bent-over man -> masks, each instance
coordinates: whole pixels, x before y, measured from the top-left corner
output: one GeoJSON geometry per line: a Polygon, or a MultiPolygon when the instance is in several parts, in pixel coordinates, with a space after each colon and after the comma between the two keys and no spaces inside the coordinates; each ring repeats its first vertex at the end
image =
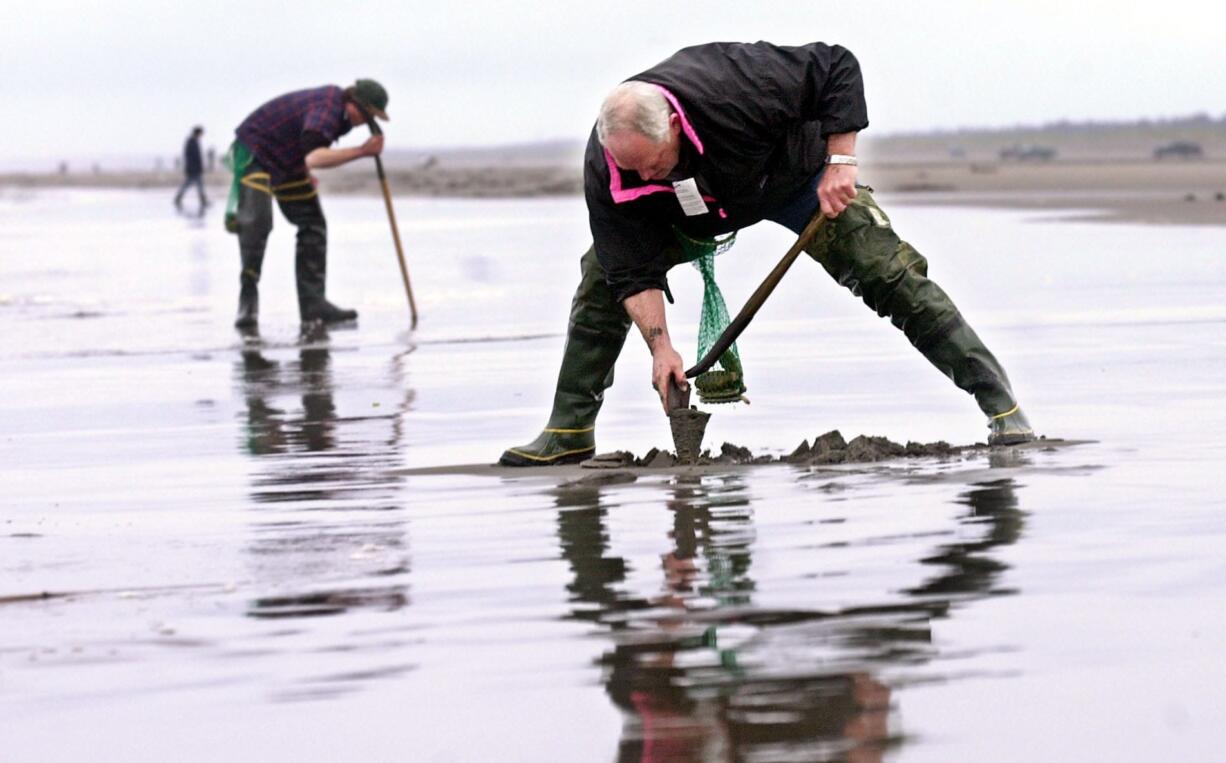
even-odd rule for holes
{"type": "Polygon", "coordinates": [[[527,466],[579,461],[595,453],[594,424],[631,322],[638,327],[653,357],[652,382],[664,399],[670,376],[685,387],[684,366],[670,339],[664,310],[668,270],[688,258],[679,239],[708,240],[768,219],[799,234],[816,214],[832,218],[806,250],[830,275],[901,330],[916,349],[960,388],[973,395],[988,419],[991,444],[1012,444],[1035,438],[1000,364],[964,319],[947,294],[927,276],[927,261],[900,238],[868,188],[857,186],[856,135],[869,124],[857,58],[843,47],[818,43],[792,47],[762,43],[707,43],[687,48],[616,87],[603,103],[585,154],[585,193],[594,244],[581,258],[581,281],[572,303],[568,332],[551,415],[543,432],[533,442],[506,450],[499,461],[504,465],[527,466]]]}
{"type": "Polygon", "coordinates": [[[273,225],[272,202],[275,197],[284,217],[297,227],[295,270],[300,320],[330,323],[357,319],[357,311],[336,307],[325,298],[326,262],[326,223],[311,170],[335,167],[364,157],[378,155],[383,150],[383,135],[373,135],[358,147],[332,148],[331,143],[374,116],[386,121],[387,91],[375,80],[361,79],[347,89],[332,85],[288,93],[263,104],[238,127],[231,157],[237,192],[237,209],[225,219],[227,228],[238,233],[241,260],[240,295],[236,328],[253,329],[258,323],[258,286],[267,239],[273,225]]]}

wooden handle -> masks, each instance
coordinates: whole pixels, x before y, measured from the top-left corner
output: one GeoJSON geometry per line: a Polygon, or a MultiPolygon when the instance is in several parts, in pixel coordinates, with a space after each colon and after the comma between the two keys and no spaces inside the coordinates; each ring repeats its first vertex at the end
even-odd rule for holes
{"type": "MultiPolygon", "coordinates": [[[[411,318],[411,328],[415,329],[418,321],[418,315],[414,297],[399,235],[398,228],[392,204],[390,190],[380,155],[375,155],[374,158],[388,216],[402,278],[410,308],[411,318]]],[[[383,135],[382,131],[372,115],[358,103],[358,108],[362,111],[372,135],[383,135]]]]}
{"type": "Polygon", "coordinates": [[[404,256],[391,200],[390,189],[383,174],[381,162],[378,162],[380,181],[384,198],[403,282],[410,308],[411,318],[411,328],[415,329],[418,321],[418,314],[406,262],[404,256]]]}
{"type": "Polygon", "coordinates": [[[706,355],[693,367],[686,371],[686,378],[693,378],[710,369],[745,329],[804,248],[809,245],[826,220],[825,216],[820,214],[815,216],[801,233],[797,240],[747,301],[745,305],[724,331],[706,355]]]}

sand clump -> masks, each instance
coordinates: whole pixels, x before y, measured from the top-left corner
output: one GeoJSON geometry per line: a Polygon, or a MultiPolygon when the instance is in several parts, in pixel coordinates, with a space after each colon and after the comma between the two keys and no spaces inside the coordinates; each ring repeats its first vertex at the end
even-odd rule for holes
{"type": "MultiPolygon", "coordinates": [[[[799,465],[819,465],[853,463],[866,463],[898,458],[943,457],[954,455],[961,450],[944,441],[921,443],[910,441],[904,445],[881,436],[859,435],[848,442],[838,430],[832,430],[813,439],[804,441],[787,455],[756,454],[746,447],[725,442],[717,453],[705,449],[697,458],[696,465],[788,463],[799,465]]],[[[598,455],[582,464],[587,468],[622,468],[626,467],[669,468],[680,463],[676,455],[667,450],[652,448],[640,457],[628,451],[616,451],[598,455]]]]}
{"type": "Polygon", "coordinates": [[[811,446],[807,441],[802,442],[790,455],[783,459],[791,463],[815,464],[862,463],[902,457],[940,457],[952,455],[957,450],[946,441],[926,443],[910,441],[903,445],[881,436],[860,435],[847,442],[838,430],[833,430],[816,438],[811,446]]]}

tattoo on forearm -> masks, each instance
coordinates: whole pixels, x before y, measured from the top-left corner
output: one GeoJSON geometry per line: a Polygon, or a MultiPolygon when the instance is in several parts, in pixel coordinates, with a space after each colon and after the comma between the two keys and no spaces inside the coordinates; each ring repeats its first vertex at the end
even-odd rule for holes
{"type": "Polygon", "coordinates": [[[642,328],[642,333],[645,340],[649,347],[652,347],[659,338],[664,335],[664,328],[656,326],[642,328]]]}

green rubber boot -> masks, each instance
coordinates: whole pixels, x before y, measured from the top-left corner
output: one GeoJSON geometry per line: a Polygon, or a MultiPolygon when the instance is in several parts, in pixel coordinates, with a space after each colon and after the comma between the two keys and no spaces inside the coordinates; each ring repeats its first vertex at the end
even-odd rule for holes
{"type": "Polygon", "coordinates": [[[978,336],[959,314],[941,331],[917,346],[929,361],[953,381],[957,386],[973,395],[980,408],[988,418],[989,445],[1014,445],[1035,440],[1035,434],[1017,402],[1004,369],[978,336]]]}
{"type": "Polygon", "coordinates": [[[546,427],[536,439],[525,445],[509,448],[503,453],[499,460],[499,465],[516,467],[541,466],[575,463],[591,458],[595,453],[594,426],[574,429],[546,427]]]}
{"type": "Polygon", "coordinates": [[[244,270],[244,277],[241,284],[240,290],[239,305],[234,326],[238,329],[253,329],[257,327],[258,323],[259,302],[257,280],[250,280],[245,277],[248,271],[244,270]]]}
{"type": "Polygon", "coordinates": [[[550,417],[543,431],[530,443],[506,449],[498,461],[501,465],[522,467],[574,463],[591,457],[595,452],[595,422],[604,398],[604,391],[613,383],[615,362],[619,356],[631,323],[623,308],[614,301],[594,252],[590,247],[581,260],[581,281],[573,300],[568,332],[550,417]]]}
{"type": "MultiPolygon", "coordinates": [[[[267,241],[273,225],[271,194],[257,183],[240,185],[236,183],[235,199],[236,209],[236,223],[234,231],[238,234],[241,267],[239,305],[234,326],[241,330],[251,330],[257,326],[259,309],[258,288],[267,241]]],[[[250,163],[246,172],[255,176],[265,174],[258,164],[250,163]]]]}
{"type": "Polygon", "coordinates": [[[1036,440],[1036,436],[1020,406],[1015,405],[1012,409],[1003,413],[990,417],[989,422],[990,434],[987,442],[992,447],[1016,445],[1036,440]]]}
{"type": "Polygon", "coordinates": [[[832,225],[826,225],[806,251],[837,281],[857,295],[880,316],[887,317],[930,362],[960,388],[974,396],[981,410],[989,417],[990,444],[1016,444],[1034,439],[1034,433],[1020,410],[1003,367],[965,320],[946,292],[927,276],[927,261],[915,248],[898,237],[883,210],[877,205],[869,189],[861,188],[856,198],[832,225]]]}
{"type": "Polygon", "coordinates": [[[357,320],[357,311],[350,309],[340,308],[327,300],[325,296],[327,264],[327,225],[318,196],[311,193],[307,198],[288,199],[278,198],[278,203],[285,217],[297,227],[296,244],[295,273],[301,322],[306,323],[320,321],[326,324],[357,320]]]}

